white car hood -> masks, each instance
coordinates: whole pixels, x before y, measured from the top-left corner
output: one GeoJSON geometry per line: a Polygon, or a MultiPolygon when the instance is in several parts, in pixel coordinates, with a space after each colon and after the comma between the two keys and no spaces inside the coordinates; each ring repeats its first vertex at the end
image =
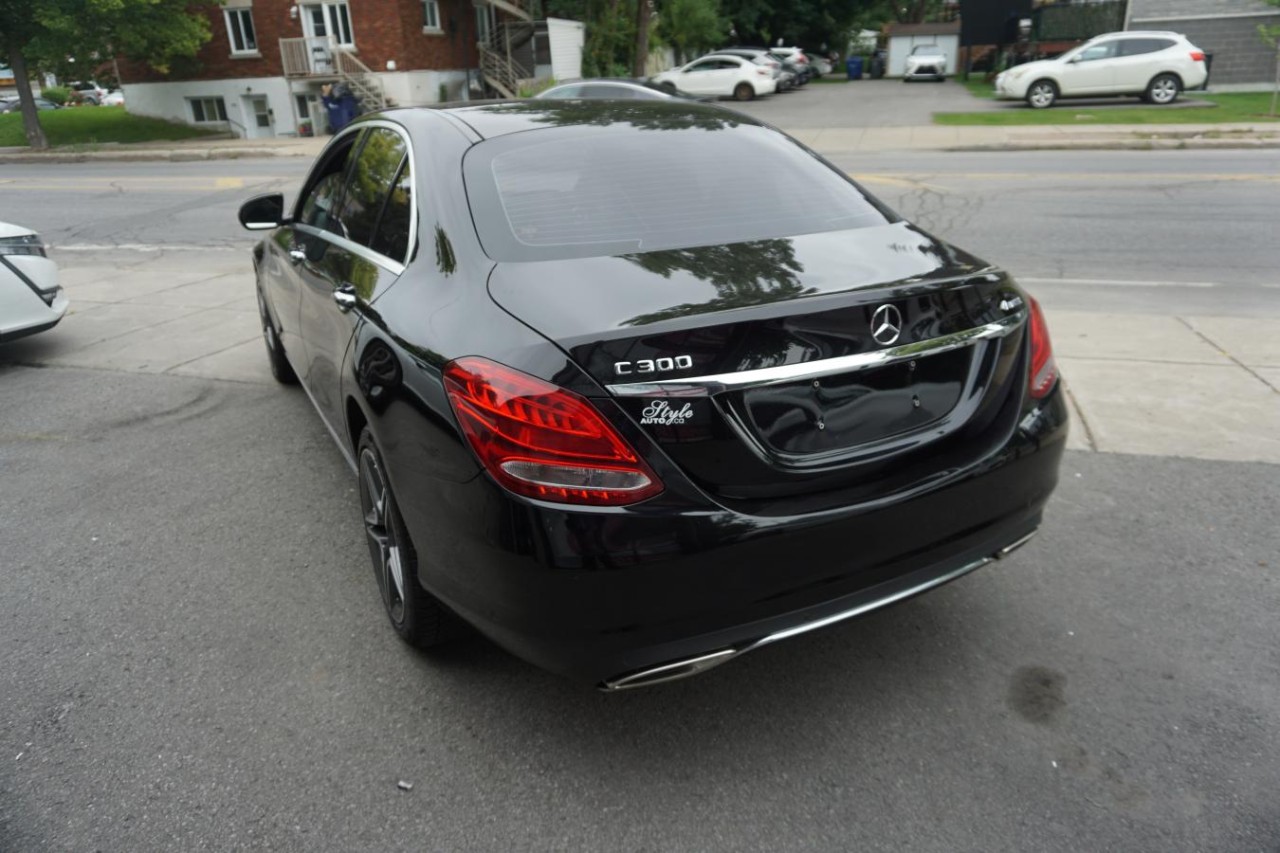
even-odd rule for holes
{"type": "Polygon", "coordinates": [[[926,63],[946,62],[946,54],[940,52],[931,54],[914,54],[907,57],[908,64],[914,63],[918,64],[928,62],[926,63]]]}
{"type": "Polygon", "coordinates": [[[36,232],[21,226],[0,222],[0,239],[16,237],[33,236],[36,232]]]}

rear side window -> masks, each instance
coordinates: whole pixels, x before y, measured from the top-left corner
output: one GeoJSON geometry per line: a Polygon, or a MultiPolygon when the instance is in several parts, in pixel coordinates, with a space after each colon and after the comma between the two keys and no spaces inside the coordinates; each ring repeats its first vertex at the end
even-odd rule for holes
{"type": "Polygon", "coordinates": [[[400,170],[390,188],[371,246],[373,250],[399,262],[405,261],[408,249],[412,212],[412,178],[409,158],[405,157],[402,162],[400,170]]]}
{"type": "Polygon", "coordinates": [[[1151,38],[1122,39],[1119,48],[1119,56],[1133,56],[1151,53],[1163,50],[1173,46],[1175,42],[1169,39],[1151,38]]]}
{"type": "Polygon", "coordinates": [[[599,128],[574,127],[517,134],[480,143],[469,152],[464,168],[476,226],[487,255],[501,262],[615,255],[757,240],[880,225],[890,221],[888,215],[847,179],[777,132],[754,126],[735,126],[721,118],[701,114],[690,128],[686,116],[655,109],[644,114],[652,125],[617,124],[599,128]]]}
{"type": "Polygon", "coordinates": [[[397,133],[387,128],[375,127],[367,132],[351,169],[345,197],[342,203],[340,218],[346,236],[353,241],[372,248],[374,230],[405,156],[406,145],[397,133]]]}

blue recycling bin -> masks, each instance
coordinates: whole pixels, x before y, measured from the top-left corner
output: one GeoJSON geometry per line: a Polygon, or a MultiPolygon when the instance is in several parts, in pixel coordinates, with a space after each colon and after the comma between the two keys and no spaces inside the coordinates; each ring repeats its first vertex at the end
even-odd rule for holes
{"type": "Polygon", "coordinates": [[[859,56],[849,56],[846,61],[847,80],[860,80],[863,75],[863,57],[859,56]]]}

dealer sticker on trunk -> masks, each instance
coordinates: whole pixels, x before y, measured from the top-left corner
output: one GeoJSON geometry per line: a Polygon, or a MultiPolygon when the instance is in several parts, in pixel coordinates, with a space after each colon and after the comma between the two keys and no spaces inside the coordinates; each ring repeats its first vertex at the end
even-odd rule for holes
{"type": "Polygon", "coordinates": [[[662,425],[666,426],[681,425],[693,417],[694,413],[692,405],[686,402],[678,410],[665,401],[659,400],[651,403],[642,411],[640,424],[645,425],[662,425]]]}

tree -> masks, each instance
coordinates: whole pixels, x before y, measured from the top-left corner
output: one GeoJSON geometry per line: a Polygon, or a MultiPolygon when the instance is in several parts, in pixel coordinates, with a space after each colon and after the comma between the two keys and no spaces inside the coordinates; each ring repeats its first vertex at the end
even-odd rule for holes
{"type": "Polygon", "coordinates": [[[36,68],[65,61],[68,56],[85,58],[121,56],[146,63],[163,72],[174,58],[193,56],[210,37],[208,21],[202,14],[192,14],[187,0],[39,0],[0,0],[0,55],[8,58],[19,94],[27,145],[40,150],[49,146],[39,120],[30,83],[31,72],[36,68]]]}
{"type": "Polygon", "coordinates": [[[720,13],[719,3],[715,0],[666,0],[662,3],[657,30],[662,40],[673,48],[677,65],[683,64],[701,51],[719,46],[726,37],[728,28],[720,13]]]}
{"type": "MultiPolygon", "coordinates": [[[[1273,117],[1277,115],[1277,106],[1280,99],[1280,24],[1270,25],[1261,25],[1257,28],[1260,36],[1268,45],[1273,47],[1275,52],[1276,66],[1275,79],[1271,104],[1270,113],[1273,117]]],[[[1280,7],[1280,0],[1266,0],[1267,3],[1273,6],[1280,7]]]]}

